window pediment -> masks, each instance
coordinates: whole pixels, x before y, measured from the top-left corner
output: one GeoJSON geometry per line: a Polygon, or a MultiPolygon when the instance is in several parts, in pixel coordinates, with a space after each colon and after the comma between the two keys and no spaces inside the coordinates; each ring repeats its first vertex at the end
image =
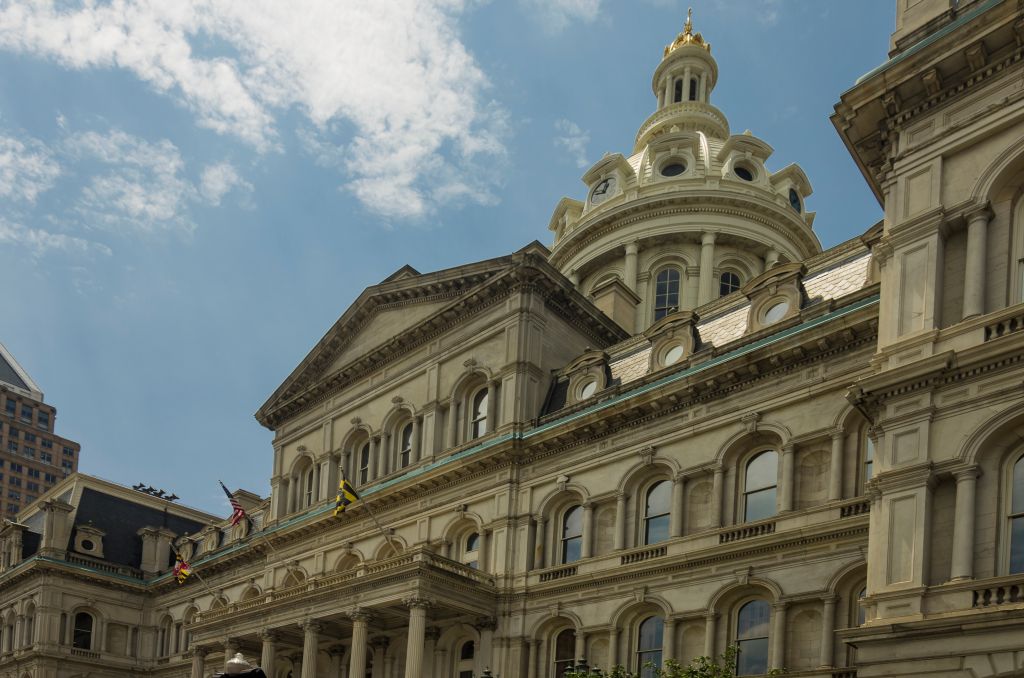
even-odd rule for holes
{"type": "Polygon", "coordinates": [[[740,289],[751,302],[747,325],[749,333],[758,331],[799,314],[808,298],[802,282],[805,269],[802,263],[791,263],[776,266],[756,277],[740,289]]]}
{"type": "Polygon", "coordinates": [[[676,365],[689,358],[700,347],[700,338],[697,326],[699,318],[696,313],[689,311],[678,311],[662,318],[644,332],[645,337],[651,342],[652,348],[650,355],[650,372],[676,365]]]}
{"type": "Polygon", "coordinates": [[[585,400],[591,397],[608,386],[609,382],[609,357],[604,351],[592,350],[586,352],[578,357],[562,370],[560,377],[568,380],[567,402],[571,404],[585,400]]]}

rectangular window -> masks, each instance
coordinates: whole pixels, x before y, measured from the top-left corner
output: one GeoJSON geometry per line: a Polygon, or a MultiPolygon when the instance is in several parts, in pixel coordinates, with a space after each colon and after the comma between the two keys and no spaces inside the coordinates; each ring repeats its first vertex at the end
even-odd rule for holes
{"type": "Polygon", "coordinates": [[[19,430],[14,427],[10,425],[8,432],[8,437],[12,439],[17,439],[19,436],[19,430]]]}
{"type": "Polygon", "coordinates": [[[34,482],[26,482],[26,488],[28,491],[37,492],[39,491],[39,484],[34,482]]]}
{"type": "Polygon", "coordinates": [[[12,440],[8,442],[8,450],[12,452],[17,452],[19,448],[18,449],[18,444],[12,440]]]}
{"type": "Polygon", "coordinates": [[[30,503],[34,502],[37,498],[36,496],[31,495],[27,495],[26,498],[26,503],[30,503]]]}
{"type": "Polygon", "coordinates": [[[37,414],[37,425],[42,428],[48,429],[50,424],[50,416],[48,412],[39,411],[37,414]]]}
{"type": "Polygon", "coordinates": [[[21,419],[24,421],[31,422],[33,419],[33,410],[31,406],[22,404],[21,409],[21,419]]]}
{"type": "Polygon", "coordinates": [[[72,457],[74,456],[75,452],[73,448],[68,447],[64,446],[66,447],[63,447],[63,453],[65,456],[72,457]]]}
{"type": "Polygon", "coordinates": [[[35,448],[30,446],[24,446],[23,450],[23,454],[25,457],[34,459],[36,452],[35,448]]]}
{"type": "Polygon", "coordinates": [[[57,479],[56,475],[48,473],[44,473],[44,481],[48,484],[52,484],[56,483],[57,479]]]}
{"type": "Polygon", "coordinates": [[[21,487],[21,478],[12,476],[8,478],[8,481],[11,486],[17,487],[21,487]]]}
{"type": "Polygon", "coordinates": [[[12,490],[9,490],[8,494],[8,498],[14,500],[20,501],[21,497],[21,496],[20,492],[12,490]]]}
{"type": "Polygon", "coordinates": [[[52,449],[53,447],[53,441],[48,439],[43,438],[45,439],[42,439],[41,444],[42,448],[47,449],[52,449]]]}
{"type": "Polygon", "coordinates": [[[18,507],[16,504],[9,504],[7,508],[7,512],[12,514],[17,513],[18,507]]]}
{"type": "Polygon", "coordinates": [[[71,461],[67,460],[63,460],[61,466],[66,469],[70,470],[73,468],[73,464],[71,461]]]}
{"type": "Polygon", "coordinates": [[[5,464],[4,460],[2,459],[0,459],[0,468],[3,468],[5,464]]]}
{"type": "Polygon", "coordinates": [[[52,454],[45,452],[40,452],[40,460],[46,463],[52,464],[53,460],[52,454]]]}
{"type": "Polygon", "coordinates": [[[10,462],[10,469],[12,473],[23,473],[23,467],[20,463],[10,462]]]}
{"type": "Polygon", "coordinates": [[[23,439],[27,442],[36,442],[36,436],[34,433],[28,432],[26,431],[23,436],[23,439]]]}
{"type": "Polygon", "coordinates": [[[34,478],[40,478],[41,474],[40,470],[29,468],[27,474],[28,476],[34,478]]]}
{"type": "Polygon", "coordinates": [[[5,409],[8,414],[13,417],[16,411],[16,401],[8,397],[6,400],[6,405],[5,409]]]}

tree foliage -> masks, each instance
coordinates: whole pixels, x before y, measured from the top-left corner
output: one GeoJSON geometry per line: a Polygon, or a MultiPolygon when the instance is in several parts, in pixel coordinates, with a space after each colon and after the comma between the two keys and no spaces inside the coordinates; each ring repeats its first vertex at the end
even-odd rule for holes
{"type": "MultiPolygon", "coordinates": [[[[661,667],[648,666],[652,670],[644,674],[642,678],[735,678],[735,671],[738,648],[732,645],[716,660],[705,656],[694,658],[686,667],[673,659],[666,660],[661,667]]],[[[619,665],[607,674],[596,668],[590,668],[580,663],[577,667],[565,674],[565,678],[641,678],[638,674],[627,671],[619,665]]],[[[774,676],[780,675],[784,672],[775,668],[766,675],[774,676]]]]}

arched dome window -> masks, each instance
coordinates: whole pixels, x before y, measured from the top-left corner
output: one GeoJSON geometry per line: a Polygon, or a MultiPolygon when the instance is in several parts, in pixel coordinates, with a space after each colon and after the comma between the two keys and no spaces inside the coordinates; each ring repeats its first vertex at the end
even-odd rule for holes
{"type": "Polygon", "coordinates": [[[80,612],[75,615],[72,638],[72,647],[77,649],[92,650],[92,645],[94,621],[92,615],[86,612],[80,612]]]}
{"type": "Polygon", "coordinates": [[[674,91],[673,102],[676,103],[681,102],[683,98],[683,79],[676,79],[674,86],[674,91]]]}
{"type": "Polygon", "coordinates": [[[747,464],[745,475],[744,492],[744,520],[748,522],[768,518],[776,513],[776,499],[778,464],[776,451],[769,450],[760,453],[753,457],[747,464]]]}
{"type": "Polygon", "coordinates": [[[737,618],[736,643],[738,650],[736,672],[737,676],[750,675],[761,675],[768,672],[769,629],[770,613],[769,604],[763,600],[752,600],[741,607],[737,618]]]}
{"type": "Polygon", "coordinates": [[[1010,539],[1010,551],[1009,574],[1024,572],[1024,454],[1014,464],[1012,473],[1011,502],[1009,517],[1010,539]]]}
{"type": "Polygon", "coordinates": [[[358,480],[361,486],[368,483],[370,475],[371,444],[368,439],[360,448],[358,462],[358,480]]]}
{"type": "Polygon", "coordinates": [[[720,296],[725,296],[739,289],[741,284],[739,275],[731,271],[723,271],[720,276],[720,296]]]}
{"type": "Polygon", "coordinates": [[[583,525],[583,506],[575,505],[566,510],[562,521],[561,552],[561,561],[564,565],[581,559],[582,549],[583,525]]]}
{"type": "Polygon", "coordinates": [[[479,533],[473,532],[467,536],[464,547],[463,562],[466,565],[474,569],[478,569],[479,565],[479,558],[480,538],[479,533]]]}
{"type": "Polygon", "coordinates": [[[459,651],[459,656],[457,668],[459,678],[474,678],[473,667],[475,656],[475,642],[471,640],[463,643],[459,651]]]}
{"type": "Polygon", "coordinates": [[[802,212],[802,204],[799,195],[796,190],[791,188],[788,195],[790,204],[793,209],[798,213],[802,212]]]}
{"type": "Polygon", "coordinates": [[[410,464],[412,452],[413,428],[413,424],[410,422],[403,427],[400,438],[399,463],[399,468],[405,468],[410,464]]]}
{"type": "Polygon", "coordinates": [[[689,100],[693,101],[697,100],[698,86],[698,82],[697,78],[691,78],[689,85],[689,100]]]}
{"type": "Polygon", "coordinates": [[[640,678],[655,678],[661,665],[664,627],[664,623],[662,617],[652,616],[641,622],[638,629],[637,666],[640,678]]]}
{"type": "Polygon", "coordinates": [[[573,629],[565,629],[556,636],[554,652],[554,656],[555,678],[561,678],[573,670],[574,665],[575,641],[575,633],[573,629]]]}
{"type": "Polygon", "coordinates": [[[644,530],[644,544],[649,545],[654,544],[667,540],[669,536],[669,524],[672,489],[670,480],[663,480],[651,486],[647,492],[645,507],[644,530]]]}
{"type": "Polygon", "coordinates": [[[658,272],[656,279],[654,320],[656,321],[678,310],[679,302],[680,272],[676,268],[665,268],[658,272]]]}
{"type": "Polygon", "coordinates": [[[471,437],[476,438],[483,436],[488,432],[487,414],[489,397],[486,385],[478,391],[474,396],[472,402],[471,437]]]}

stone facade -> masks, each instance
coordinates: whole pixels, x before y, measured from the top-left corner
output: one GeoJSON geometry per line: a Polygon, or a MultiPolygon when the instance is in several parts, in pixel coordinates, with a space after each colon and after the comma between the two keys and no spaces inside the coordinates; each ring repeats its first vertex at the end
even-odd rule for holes
{"type": "Polygon", "coordinates": [[[68,479],[6,528],[0,606],[4,629],[0,675],[57,678],[144,675],[201,678],[241,650],[276,678],[460,678],[483,675],[550,678],[579,658],[599,666],[717,654],[738,643],[741,673],[756,676],[772,668],[814,677],[931,676],[1024,676],[1024,304],[1023,18],[1016,2],[900,0],[891,58],[844,94],[832,120],[886,210],[884,220],[848,242],[822,252],[804,205],[811,183],[797,166],[768,172],[769,145],[749,134],[731,135],[725,115],[710,103],[719,74],[708,44],[690,23],[664,52],[652,83],[658,109],[641,127],[630,155],[608,154],[585,174],[586,200],[562,199],[550,223],[556,239],[551,251],[536,242],[508,256],[427,274],[405,267],[361,295],[256,414],[275,435],[269,499],[236,492],[254,518],[253,527],[206,523],[197,533],[139,524],[140,562],[121,571],[98,556],[84,563],[62,525],[89,536],[68,479]],[[173,539],[198,574],[178,587],[162,547],[173,539]],[[343,473],[363,497],[333,517],[335,490],[343,473]],[[88,642],[75,635],[80,611],[92,618],[88,642]]]}

